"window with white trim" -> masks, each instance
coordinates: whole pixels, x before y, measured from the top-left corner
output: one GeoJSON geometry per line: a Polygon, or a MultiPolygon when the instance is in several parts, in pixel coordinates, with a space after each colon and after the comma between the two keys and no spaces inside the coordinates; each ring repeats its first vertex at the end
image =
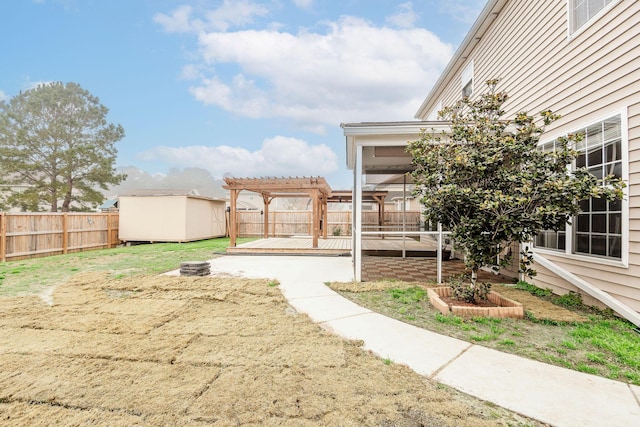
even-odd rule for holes
{"type": "Polygon", "coordinates": [[[473,67],[473,61],[471,61],[463,71],[461,77],[462,97],[470,97],[473,93],[473,76],[474,72],[473,67]]]}
{"type": "Polygon", "coordinates": [[[583,26],[608,5],[618,0],[568,0],[570,27],[570,33],[573,33],[583,26]]]}
{"type": "MultiPolygon", "coordinates": [[[[622,221],[622,201],[609,202],[601,198],[592,198],[580,202],[581,212],[572,220],[572,248],[566,248],[566,238],[567,232],[544,231],[536,237],[535,245],[540,248],[551,249],[577,254],[615,259],[622,259],[622,251],[623,230],[622,221]]],[[[623,161],[627,158],[623,149],[621,115],[616,115],[576,131],[584,135],[583,140],[576,144],[574,148],[578,153],[574,167],[586,167],[590,173],[599,178],[611,175],[622,178],[623,161]]],[[[544,151],[553,151],[555,147],[555,140],[542,145],[540,149],[544,151]]]]}
{"type": "MultiPolygon", "coordinates": [[[[554,231],[546,230],[539,233],[535,238],[534,244],[537,247],[565,252],[566,248],[566,230],[558,231],[554,231]]],[[[540,151],[552,153],[556,151],[556,147],[558,143],[557,139],[541,144],[538,148],[540,151]]]]}
{"type": "MultiPolygon", "coordinates": [[[[622,201],[607,202],[603,199],[592,198],[581,202],[581,212],[574,221],[574,253],[601,256],[615,258],[621,258],[622,235],[622,201]]],[[[621,120],[620,116],[615,116],[581,130],[585,138],[575,147],[579,154],[575,161],[576,167],[587,167],[590,173],[600,179],[610,174],[622,179],[622,153],[621,120]]]]}

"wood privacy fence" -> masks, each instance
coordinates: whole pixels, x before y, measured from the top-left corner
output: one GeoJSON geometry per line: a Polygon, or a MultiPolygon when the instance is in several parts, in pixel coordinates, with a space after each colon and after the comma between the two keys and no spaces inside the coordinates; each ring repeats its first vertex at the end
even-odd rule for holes
{"type": "MultiPolygon", "coordinates": [[[[118,245],[119,216],[118,212],[98,213],[1,213],[0,214],[0,262],[36,257],[77,252],[94,249],[111,248],[118,245]]],[[[297,235],[312,235],[312,211],[270,211],[269,216],[269,237],[285,237],[297,235]]],[[[239,237],[261,237],[263,233],[263,215],[258,211],[238,211],[238,223],[239,237]]],[[[352,211],[328,211],[328,235],[351,235],[352,211]]],[[[388,231],[401,230],[403,222],[403,212],[385,212],[382,230],[388,231]]],[[[405,217],[406,230],[412,231],[420,229],[421,213],[417,211],[408,211],[405,217]]],[[[378,221],[378,212],[363,212],[363,225],[365,230],[379,230],[378,221]]]]}
{"type": "MultiPolygon", "coordinates": [[[[269,237],[284,237],[296,235],[312,235],[312,211],[269,211],[269,237]]],[[[238,236],[245,237],[258,237],[263,236],[264,216],[260,211],[238,211],[238,236]]],[[[352,211],[328,211],[328,235],[351,235],[352,211]]],[[[390,211],[385,212],[383,230],[388,231],[401,230],[403,223],[403,212],[390,211]]],[[[421,211],[407,211],[404,222],[407,230],[416,231],[420,229],[421,217],[421,211]]],[[[378,212],[363,212],[363,225],[366,230],[379,230],[378,223],[378,212]]]]}
{"type": "Polygon", "coordinates": [[[106,213],[0,213],[0,261],[14,260],[34,257],[68,253],[94,249],[109,248],[116,246],[119,242],[118,237],[119,214],[114,212],[106,213]]]}

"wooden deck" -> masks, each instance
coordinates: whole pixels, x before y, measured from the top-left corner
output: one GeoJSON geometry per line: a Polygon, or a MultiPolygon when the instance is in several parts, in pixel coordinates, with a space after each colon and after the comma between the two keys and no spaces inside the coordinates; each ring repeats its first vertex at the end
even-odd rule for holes
{"type": "MultiPolygon", "coordinates": [[[[330,237],[318,240],[318,248],[312,248],[312,238],[308,236],[296,236],[288,238],[275,238],[261,239],[239,245],[235,247],[227,247],[227,253],[240,254],[258,254],[319,255],[351,255],[352,236],[330,237]]],[[[401,237],[388,237],[384,239],[376,238],[369,238],[363,239],[363,254],[370,255],[400,256],[403,250],[403,241],[401,237]]],[[[435,257],[437,246],[435,242],[419,242],[409,238],[404,238],[404,249],[407,256],[435,257]]]]}

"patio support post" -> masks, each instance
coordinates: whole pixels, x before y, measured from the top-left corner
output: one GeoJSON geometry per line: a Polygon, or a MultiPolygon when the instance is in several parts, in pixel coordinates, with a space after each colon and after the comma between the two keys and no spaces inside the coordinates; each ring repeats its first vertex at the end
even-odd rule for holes
{"type": "Polygon", "coordinates": [[[363,167],[362,163],[363,159],[363,147],[359,145],[356,145],[356,152],[354,170],[354,194],[352,198],[353,202],[353,227],[354,243],[353,248],[354,274],[354,281],[362,281],[362,194],[362,183],[363,167]]]}
{"type": "Polygon", "coordinates": [[[440,284],[442,283],[442,251],[443,253],[442,246],[443,241],[442,224],[438,221],[438,240],[437,238],[438,246],[436,255],[437,257],[437,283],[440,284]]]}
{"type": "Polygon", "coordinates": [[[230,189],[230,220],[229,218],[230,225],[230,240],[229,244],[232,248],[236,246],[237,224],[237,214],[236,210],[237,206],[237,199],[239,191],[235,189],[230,189]]]}
{"type": "Polygon", "coordinates": [[[406,196],[406,173],[403,176],[403,191],[402,195],[403,199],[402,208],[402,258],[405,259],[406,257],[406,238],[405,234],[406,230],[406,205],[407,201],[406,196]]]}

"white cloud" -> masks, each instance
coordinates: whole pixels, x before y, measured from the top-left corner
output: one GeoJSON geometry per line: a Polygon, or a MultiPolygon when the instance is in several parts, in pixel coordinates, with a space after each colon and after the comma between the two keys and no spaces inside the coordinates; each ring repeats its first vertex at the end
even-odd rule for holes
{"type": "Polygon", "coordinates": [[[263,140],[261,148],[255,151],[250,151],[244,148],[224,145],[218,146],[156,147],[141,154],[140,159],[146,161],[163,161],[174,167],[194,167],[208,170],[214,177],[233,176],[239,177],[254,176],[317,176],[329,174],[336,171],[338,167],[337,157],[333,150],[324,144],[312,145],[302,139],[280,136],[263,140]]]}
{"type": "Polygon", "coordinates": [[[488,0],[440,0],[439,3],[438,8],[440,12],[450,16],[455,20],[468,24],[473,24],[478,17],[481,11],[486,4],[488,0]]]}
{"type": "Polygon", "coordinates": [[[388,23],[400,28],[413,28],[416,22],[419,18],[419,16],[413,9],[413,5],[411,2],[407,2],[400,5],[399,6],[400,11],[396,14],[390,16],[385,19],[388,23]]]}
{"type": "Polygon", "coordinates": [[[375,26],[360,18],[344,17],[337,22],[326,24],[326,33],[302,31],[295,34],[273,30],[249,30],[233,32],[204,32],[199,35],[201,65],[216,66],[216,72],[203,75],[191,89],[192,94],[205,104],[214,105],[239,115],[257,118],[286,118],[307,129],[321,130],[326,125],[334,126],[344,121],[411,119],[415,111],[451,56],[453,48],[425,29],[397,29],[375,26]],[[234,69],[233,75],[224,75],[224,67],[234,69]]]}
{"type": "Polygon", "coordinates": [[[243,27],[252,23],[256,17],[262,17],[268,15],[268,9],[262,5],[254,3],[248,0],[226,0],[216,9],[202,12],[204,19],[197,18],[193,16],[195,11],[190,5],[181,5],[168,15],[160,13],[156,14],[153,19],[156,23],[160,24],[166,32],[179,32],[225,31],[235,27],[243,27]]]}
{"type": "Polygon", "coordinates": [[[166,32],[188,32],[196,30],[196,27],[201,28],[202,24],[201,21],[195,22],[191,20],[191,15],[193,11],[192,6],[184,5],[177,8],[169,15],[159,13],[154,16],[153,21],[161,25],[166,32]]]}
{"type": "Polygon", "coordinates": [[[293,4],[294,3],[296,7],[303,9],[311,9],[313,5],[313,0],[293,0],[293,4]]]}
{"type": "Polygon", "coordinates": [[[5,91],[0,90],[0,102],[4,101],[9,99],[8,95],[4,92],[5,91]]]}

